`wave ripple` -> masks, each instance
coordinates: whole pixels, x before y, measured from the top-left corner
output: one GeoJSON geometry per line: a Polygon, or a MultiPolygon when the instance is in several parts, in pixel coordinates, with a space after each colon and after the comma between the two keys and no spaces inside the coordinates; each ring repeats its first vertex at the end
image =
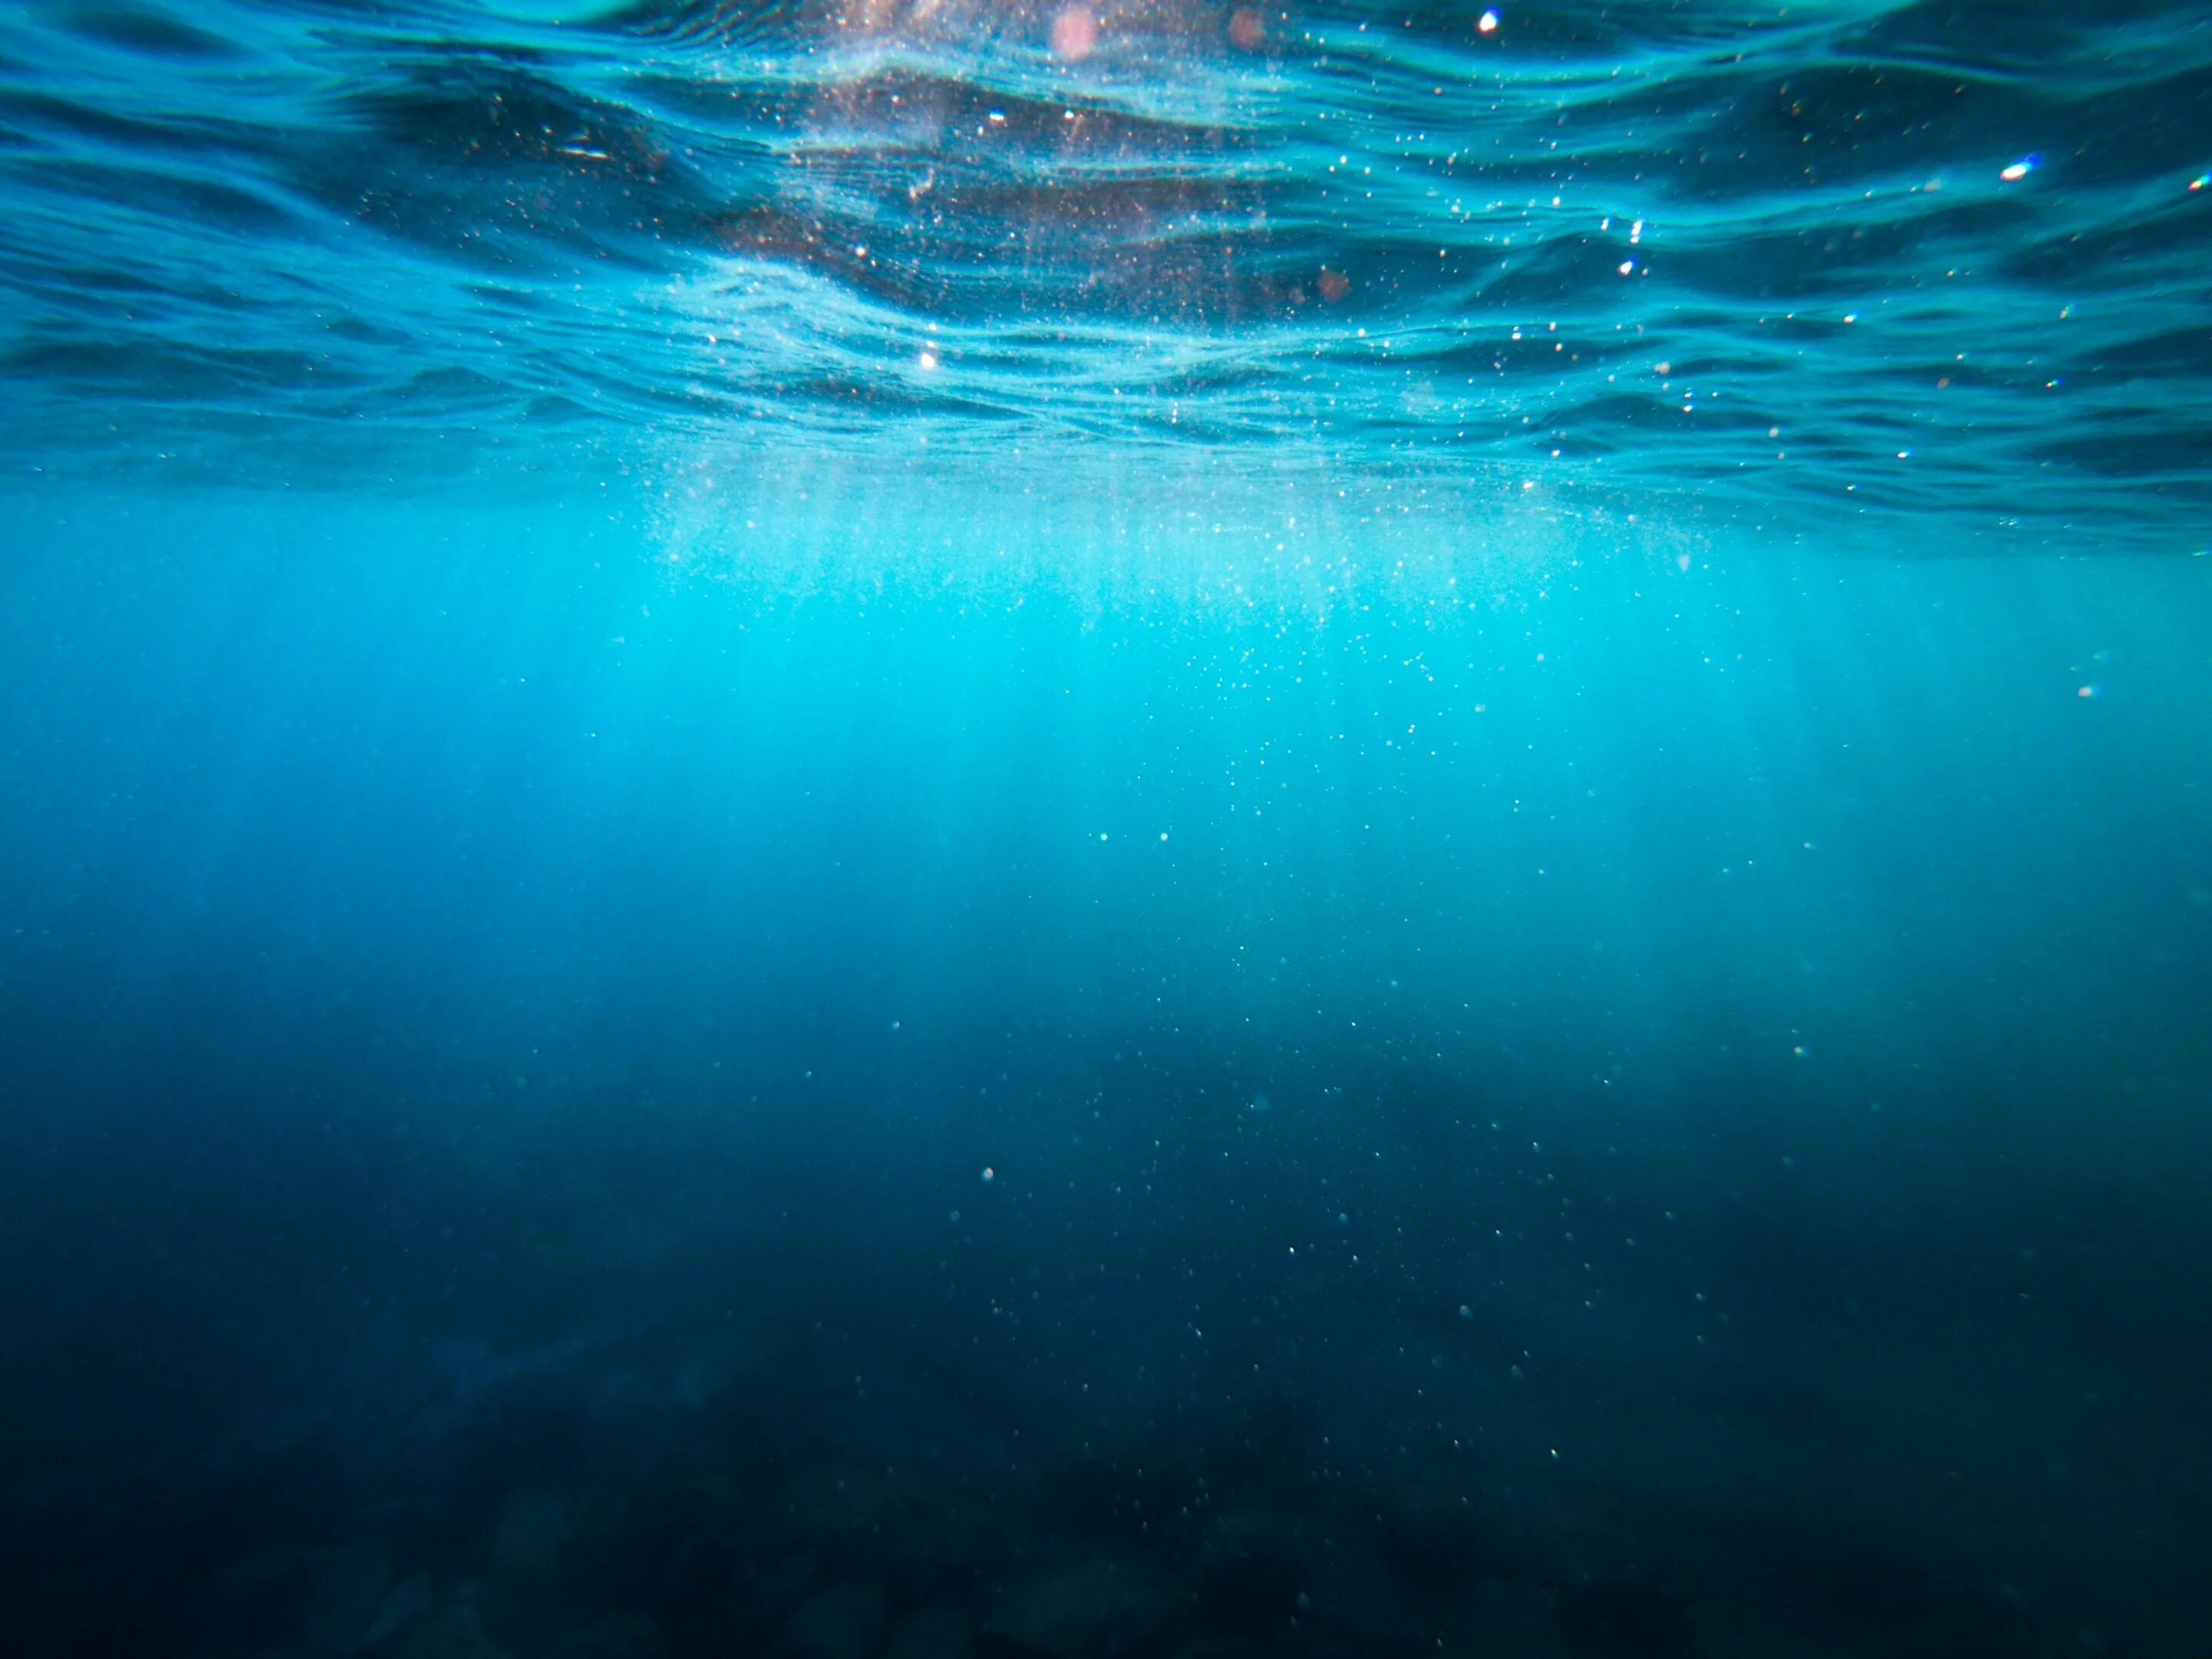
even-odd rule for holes
{"type": "Polygon", "coordinates": [[[532,0],[477,6],[343,0],[212,0],[189,7],[71,0],[0,13],[0,398],[13,455],[35,465],[186,441],[218,468],[276,444],[298,465],[473,447],[702,445],[769,431],[832,449],[1075,443],[1317,456],[1334,467],[1501,472],[1622,497],[1662,491],[1768,517],[1910,512],[1975,526],[2064,522],[2124,540],[2189,544],[2212,495],[2212,21],[2191,0],[2122,0],[2091,14],[1980,0],[1765,7],[1563,3],[1272,6],[1022,0],[650,0],[611,12],[532,0]]]}

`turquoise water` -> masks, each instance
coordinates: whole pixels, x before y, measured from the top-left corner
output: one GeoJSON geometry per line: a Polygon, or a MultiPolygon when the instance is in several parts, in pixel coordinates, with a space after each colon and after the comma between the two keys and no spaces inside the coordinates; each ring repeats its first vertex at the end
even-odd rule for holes
{"type": "Polygon", "coordinates": [[[0,29],[0,143],[7,162],[9,447],[33,468],[126,459],[161,474],[439,477],[501,463],[532,470],[779,447],[871,459],[927,444],[986,462],[1005,444],[1100,448],[1115,477],[1136,448],[1176,465],[1226,451],[1362,480],[1385,468],[1523,482],[1591,506],[1675,502],[1774,528],[1906,535],[1929,514],[2000,546],[2204,546],[2205,254],[2212,241],[2212,50],[2197,8],[2143,0],[2113,9],[1881,3],[1278,9],[1134,4],[1101,11],[923,0],[778,6],[334,3],[16,6],[0,29]]]}
{"type": "Polygon", "coordinates": [[[1403,10],[865,3],[575,9],[500,5],[15,6],[0,25],[0,1644],[11,1653],[786,1659],[2201,1656],[2207,1644],[2212,1349],[2212,566],[2207,548],[2212,27],[2189,9],[1545,7],[1403,10]]]}

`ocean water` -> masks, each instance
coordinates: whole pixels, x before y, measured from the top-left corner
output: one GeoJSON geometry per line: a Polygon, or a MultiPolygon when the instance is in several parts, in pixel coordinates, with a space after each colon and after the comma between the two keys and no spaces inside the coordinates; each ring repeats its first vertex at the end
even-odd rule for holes
{"type": "Polygon", "coordinates": [[[1462,5],[495,0],[15,0],[0,25],[0,1653],[239,1659],[2205,1659],[2212,1624],[2212,15],[2183,3],[1462,5]]]}

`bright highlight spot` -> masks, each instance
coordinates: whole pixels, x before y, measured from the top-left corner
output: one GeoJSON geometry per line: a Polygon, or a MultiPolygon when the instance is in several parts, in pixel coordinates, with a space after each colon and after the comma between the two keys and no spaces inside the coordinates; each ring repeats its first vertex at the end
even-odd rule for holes
{"type": "Polygon", "coordinates": [[[1479,32],[1486,34],[1494,33],[1499,26],[1499,14],[1493,9],[1485,10],[1478,21],[1479,32]]]}
{"type": "Polygon", "coordinates": [[[2002,179],[2008,182],[2015,182],[2025,178],[2039,163],[2039,156],[2031,155],[2003,168],[2000,175],[2002,179]]]}
{"type": "Polygon", "coordinates": [[[1066,6],[1054,16],[1051,28],[1051,42],[1054,52],[1063,62],[1076,63],[1088,57],[1097,46],[1099,31],[1097,18],[1085,7],[1080,4],[1066,6]]]}

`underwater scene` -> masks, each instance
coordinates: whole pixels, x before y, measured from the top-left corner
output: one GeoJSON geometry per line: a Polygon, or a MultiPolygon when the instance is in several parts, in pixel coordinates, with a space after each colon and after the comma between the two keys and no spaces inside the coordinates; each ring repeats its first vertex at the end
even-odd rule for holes
{"type": "Polygon", "coordinates": [[[2190,0],[4,0],[0,70],[0,1655],[76,1659],[2212,1659],[2212,11],[2190,0]]]}

